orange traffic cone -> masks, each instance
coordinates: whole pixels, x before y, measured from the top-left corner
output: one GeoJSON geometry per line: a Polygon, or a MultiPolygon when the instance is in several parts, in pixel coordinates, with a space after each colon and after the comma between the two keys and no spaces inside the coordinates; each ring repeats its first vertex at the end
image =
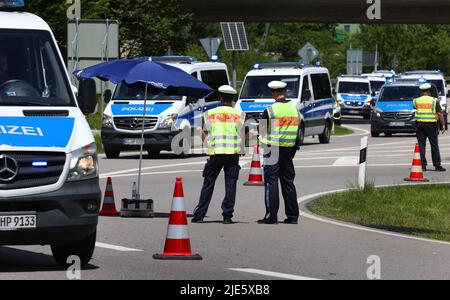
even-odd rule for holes
{"type": "Polygon", "coordinates": [[[103,205],[101,211],[98,213],[102,216],[119,216],[120,214],[116,209],[115,201],[112,183],[112,178],[108,176],[107,183],[103,205]]]}
{"type": "Polygon", "coordinates": [[[259,144],[254,147],[254,152],[251,167],[249,179],[244,185],[245,186],[265,186],[263,178],[263,170],[261,165],[259,144]]]}
{"type": "Polygon", "coordinates": [[[155,254],[152,258],[159,260],[202,260],[202,258],[199,254],[194,255],[191,250],[187,215],[185,205],[182,178],[177,178],[177,182],[175,188],[167,235],[164,252],[161,254],[155,254]]]}
{"type": "Polygon", "coordinates": [[[420,148],[419,144],[416,144],[414,157],[411,171],[410,178],[406,178],[405,181],[412,182],[429,182],[429,180],[424,178],[422,162],[420,152],[420,148]]]}

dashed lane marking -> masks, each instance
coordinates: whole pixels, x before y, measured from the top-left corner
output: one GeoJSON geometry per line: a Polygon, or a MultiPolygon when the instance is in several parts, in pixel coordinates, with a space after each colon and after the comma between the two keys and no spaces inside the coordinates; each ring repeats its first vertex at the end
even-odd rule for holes
{"type": "Polygon", "coordinates": [[[317,281],[321,279],[312,278],[295,275],[287,274],[275,272],[261,270],[255,269],[247,269],[233,268],[228,269],[231,271],[247,273],[259,275],[276,278],[301,281],[317,281]]]}
{"type": "Polygon", "coordinates": [[[96,247],[122,252],[143,252],[143,250],[136,249],[119,246],[113,245],[97,242],[96,245],[96,247]]]}

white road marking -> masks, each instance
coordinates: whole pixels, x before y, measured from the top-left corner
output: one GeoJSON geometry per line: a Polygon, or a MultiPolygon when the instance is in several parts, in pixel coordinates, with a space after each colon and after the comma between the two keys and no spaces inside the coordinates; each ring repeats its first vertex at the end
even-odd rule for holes
{"type": "MultiPolygon", "coordinates": [[[[418,241],[438,244],[443,245],[450,246],[450,242],[441,241],[422,238],[406,235],[374,229],[367,227],[360,226],[342,222],[337,221],[314,215],[308,212],[300,211],[300,215],[303,217],[314,220],[319,222],[341,227],[343,227],[355,230],[362,231],[379,234],[387,236],[406,239],[418,241]]],[[[311,195],[299,198],[298,201],[299,204],[306,203],[318,198],[332,194],[342,193],[350,190],[348,189],[342,189],[331,191],[318,193],[311,195]]],[[[384,188],[396,186],[415,186],[410,184],[399,184],[395,185],[385,185],[377,186],[377,188],[384,188]]],[[[442,182],[440,183],[423,183],[423,185],[450,184],[449,182],[442,182]]]]}
{"type": "Polygon", "coordinates": [[[359,158],[357,157],[340,157],[342,158],[338,158],[333,164],[333,166],[357,166],[359,161],[359,158]]]}
{"type": "Polygon", "coordinates": [[[260,275],[277,278],[292,280],[303,281],[317,281],[321,279],[319,279],[306,277],[288,274],[273,272],[255,269],[247,269],[231,268],[228,270],[232,271],[241,272],[260,275]]]}
{"type": "Polygon", "coordinates": [[[121,252],[143,252],[143,250],[136,249],[113,245],[97,242],[96,245],[96,247],[112,250],[113,250],[121,252]]]}

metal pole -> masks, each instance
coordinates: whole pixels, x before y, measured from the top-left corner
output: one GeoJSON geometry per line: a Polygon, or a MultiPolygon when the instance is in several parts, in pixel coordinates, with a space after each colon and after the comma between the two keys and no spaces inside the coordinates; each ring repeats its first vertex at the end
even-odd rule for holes
{"type": "Polygon", "coordinates": [[[360,164],[359,165],[359,174],[358,183],[359,187],[361,190],[365,189],[366,182],[367,164],[368,143],[368,137],[361,138],[360,164]]]}
{"type": "Polygon", "coordinates": [[[139,169],[138,178],[137,195],[135,196],[138,198],[133,200],[139,200],[141,199],[140,195],[141,181],[142,165],[143,155],[145,126],[146,110],[147,104],[148,86],[147,82],[145,86],[145,91],[144,96],[145,94],[144,103],[144,109],[142,122],[142,126],[141,145],[140,152],[139,169]]]}
{"type": "Polygon", "coordinates": [[[233,88],[237,89],[237,79],[236,62],[236,51],[233,51],[232,58],[233,77],[233,83],[232,81],[233,88]]]}

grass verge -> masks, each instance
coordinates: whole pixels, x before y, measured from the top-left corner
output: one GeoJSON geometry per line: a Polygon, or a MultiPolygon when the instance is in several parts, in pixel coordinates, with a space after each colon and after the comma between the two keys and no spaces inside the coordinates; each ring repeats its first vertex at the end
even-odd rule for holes
{"type": "Polygon", "coordinates": [[[334,219],[374,228],[431,239],[450,241],[450,185],[418,186],[396,187],[381,189],[370,187],[363,191],[355,190],[340,194],[326,196],[316,200],[307,205],[308,209],[313,213],[334,219]]]}
{"type": "Polygon", "coordinates": [[[95,138],[95,142],[97,147],[97,153],[100,154],[104,154],[104,148],[103,148],[101,136],[97,135],[95,135],[94,138],[95,138]]]}
{"type": "Polygon", "coordinates": [[[354,133],[354,131],[345,127],[339,126],[335,126],[335,127],[334,131],[333,136],[339,136],[350,135],[354,133]]]}

